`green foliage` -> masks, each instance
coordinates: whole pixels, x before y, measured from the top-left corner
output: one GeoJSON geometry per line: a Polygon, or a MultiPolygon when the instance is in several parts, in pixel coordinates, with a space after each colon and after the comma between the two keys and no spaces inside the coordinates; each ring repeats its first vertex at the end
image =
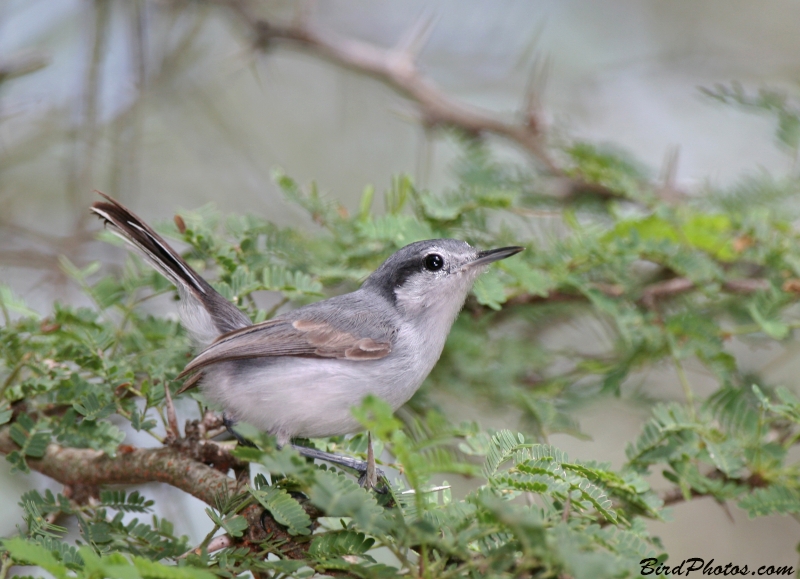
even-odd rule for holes
{"type": "Polygon", "coordinates": [[[364,555],[375,544],[375,540],[371,538],[367,538],[365,534],[348,530],[334,531],[318,535],[313,540],[309,549],[309,555],[314,558],[322,560],[339,557],[343,555],[364,555]]]}
{"type": "MultiPolygon", "coordinates": [[[[457,166],[458,186],[441,194],[417,189],[407,176],[394,179],[377,212],[375,188],[367,187],[354,213],[312,187],[304,188],[281,172],[274,176],[288,199],[309,213],[313,229],[302,232],[252,216],[223,218],[209,206],[183,216],[185,231],[164,225],[160,231],[188,244],[186,259],[255,321],[267,320],[281,310],[355,288],[387,255],[409,242],[430,237],[458,237],[484,248],[522,243],[528,250],[511,260],[500,262],[478,281],[425,388],[397,415],[380,399],[368,398],[353,412],[371,435],[392,481],[384,494],[366,491],[347,473],[312,463],[244,424],[240,431],[259,447],[236,449],[235,458],[266,471],[207,510],[212,531],[198,549],[176,534],[172,522],[153,516],[154,503],[135,490],[101,489],[90,500],[31,490],[20,497],[25,521],[2,548],[14,563],[34,562],[56,577],[235,577],[247,571],[275,577],[341,573],[357,577],[396,577],[419,573],[427,577],[633,577],[643,557],[666,557],[658,541],[646,532],[646,519],[664,519],[664,500],[650,488],[647,477],[658,471],[672,486],[665,496],[671,502],[701,496],[732,502],[752,516],[800,512],[800,470],[789,456],[800,439],[800,401],[789,388],[774,388],[741,369],[741,345],[790,342],[799,326],[795,305],[800,289],[800,241],[785,207],[799,183],[750,177],[736,188],[677,203],[664,202],[641,165],[615,149],[576,142],[563,149],[567,175],[580,181],[566,204],[541,196],[537,174],[494,160],[486,147],[470,142],[457,166]],[[675,368],[676,381],[653,406],[639,436],[628,444],[626,463],[619,467],[571,458],[547,442],[554,432],[582,435],[571,410],[606,394],[642,401],[630,375],[664,364],[675,368]],[[488,433],[475,423],[456,423],[436,406],[441,394],[523,413],[521,427],[488,433]],[[599,336],[597,354],[548,346],[543,330],[591,325],[599,336]],[[262,508],[286,533],[252,541],[250,508],[262,508]],[[717,385],[709,397],[698,397],[684,369],[687,364],[703,366],[717,385]],[[541,234],[541,208],[561,217],[550,235],[541,234]],[[228,534],[233,545],[208,553],[216,532],[228,534]],[[747,206],[761,190],[771,200],[755,210],[747,206]],[[469,490],[456,490],[444,478],[469,480],[469,490]],[[68,534],[64,520],[74,521],[78,540],[68,534]]],[[[92,309],[55,304],[51,314],[39,318],[5,288],[0,287],[4,324],[0,328],[0,432],[17,445],[5,458],[22,473],[45,457],[51,443],[121,456],[127,425],[163,443],[165,392],[191,355],[191,344],[178,323],[146,314],[141,301],[175,290],[134,257],[120,271],[108,274],[95,263],[82,269],[64,260],[62,267],[95,303],[92,309]]],[[[319,448],[366,457],[366,436],[309,441],[319,448]]],[[[792,115],[787,103],[766,108],[792,115]]]]}
{"type": "Polygon", "coordinates": [[[722,103],[739,107],[745,111],[765,114],[774,117],[776,121],[775,136],[778,143],[796,155],[800,145],[800,108],[793,98],[782,91],[766,88],[753,92],[748,92],[739,82],[733,82],[728,85],[720,84],[715,85],[713,89],[702,89],[706,95],[722,103]]]}
{"type": "Polygon", "coordinates": [[[46,447],[50,440],[50,436],[46,431],[42,431],[40,426],[29,416],[23,413],[18,418],[11,426],[9,430],[10,438],[21,448],[11,453],[7,457],[8,461],[12,464],[15,470],[20,470],[24,472],[29,472],[24,457],[40,458],[45,455],[46,447]]]}
{"type": "Polygon", "coordinates": [[[251,488],[250,491],[253,496],[275,519],[279,523],[286,526],[292,535],[310,535],[311,519],[299,503],[295,500],[283,489],[262,484],[259,488],[251,488]]]}
{"type": "Polygon", "coordinates": [[[79,548],[75,553],[71,561],[65,560],[62,554],[56,555],[52,549],[44,545],[19,538],[3,540],[2,547],[14,560],[22,564],[37,565],[59,579],[67,579],[71,577],[92,578],[106,577],[112,579],[211,579],[215,576],[207,570],[185,566],[166,565],[141,557],[134,556],[126,557],[118,553],[99,556],[87,546],[79,548]]]}

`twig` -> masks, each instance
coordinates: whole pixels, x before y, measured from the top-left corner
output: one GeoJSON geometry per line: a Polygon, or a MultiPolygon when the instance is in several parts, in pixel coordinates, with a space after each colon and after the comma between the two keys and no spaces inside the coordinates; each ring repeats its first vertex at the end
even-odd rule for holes
{"type": "Polygon", "coordinates": [[[750,279],[736,279],[728,280],[723,283],[723,289],[729,292],[746,294],[766,290],[770,288],[770,283],[768,279],[752,278],[750,279]]]}
{"type": "Polygon", "coordinates": [[[685,396],[687,405],[689,409],[691,418],[697,420],[693,389],[680,359],[677,353],[677,349],[671,334],[667,334],[668,341],[670,346],[671,354],[677,375],[685,396]]]}
{"type": "MultiPolygon", "coordinates": [[[[655,283],[645,288],[642,294],[641,302],[649,309],[655,309],[656,303],[660,299],[668,297],[672,297],[691,290],[696,289],[695,283],[687,278],[678,277],[661,282],[655,283]]],[[[770,289],[770,284],[769,280],[760,278],[729,279],[722,283],[722,290],[730,293],[747,294],[770,289]]]]}
{"type": "Polygon", "coordinates": [[[174,406],[169,388],[169,384],[166,380],[164,383],[165,396],[166,400],[165,403],[167,416],[168,430],[169,428],[168,438],[180,439],[180,431],[174,406]]]}
{"type": "Polygon", "coordinates": [[[35,72],[47,66],[50,62],[50,57],[43,53],[38,51],[22,51],[0,60],[0,83],[7,80],[35,72]]]}
{"type": "MultiPolygon", "coordinates": [[[[206,547],[206,552],[211,553],[228,547],[233,545],[233,540],[229,535],[223,534],[211,540],[206,547]]],[[[177,559],[184,559],[190,554],[194,553],[195,554],[200,555],[203,550],[201,545],[188,551],[179,557],[177,559]]]]}
{"type": "Polygon", "coordinates": [[[265,316],[265,319],[271,319],[277,312],[280,308],[287,304],[291,300],[287,297],[283,297],[280,301],[276,303],[273,307],[268,310],[265,316]]]}
{"type": "Polygon", "coordinates": [[[210,553],[217,551],[232,545],[233,542],[230,536],[226,535],[222,535],[215,538],[209,543],[207,548],[207,552],[210,553]]]}
{"type": "MultiPolygon", "coordinates": [[[[684,495],[683,491],[679,488],[674,488],[662,494],[661,498],[665,507],[674,505],[678,503],[686,501],[687,499],[684,495]]],[[[692,490],[691,489],[689,499],[691,499],[706,496],[705,494],[692,490]]]]}
{"type": "MultiPolygon", "coordinates": [[[[695,283],[687,278],[678,277],[645,286],[641,293],[640,302],[649,309],[654,309],[658,301],[676,296],[691,290],[698,289],[695,283]]],[[[544,296],[533,294],[522,294],[509,298],[506,303],[510,306],[517,305],[579,301],[587,301],[585,294],[554,291],[544,296]]],[[[730,293],[747,294],[766,290],[770,288],[769,280],[761,278],[729,279],[722,284],[722,290],[730,293]]],[[[596,283],[593,287],[608,296],[618,298],[624,296],[624,288],[614,285],[596,283]]]]}
{"type": "Polygon", "coordinates": [[[10,557],[7,552],[0,554],[0,559],[3,563],[0,563],[0,579],[6,579],[8,572],[12,566],[12,562],[10,557]]]}
{"type": "Polygon", "coordinates": [[[656,305],[656,301],[664,297],[671,297],[695,288],[694,282],[686,278],[675,278],[661,282],[655,283],[645,288],[642,294],[641,302],[649,309],[655,309],[656,305]]]}

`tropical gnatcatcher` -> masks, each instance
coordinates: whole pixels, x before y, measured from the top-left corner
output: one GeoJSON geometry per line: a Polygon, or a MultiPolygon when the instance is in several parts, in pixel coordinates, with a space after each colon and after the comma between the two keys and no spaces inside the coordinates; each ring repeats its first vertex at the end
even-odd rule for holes
{"type": "MultiPolygon", "coordinates": [[[[274,435],[281,446],[296,438],[316,438],[353,433],[361,428],[351,411],[370,393],[386,401],[395,411],[413,396],[440,357],[448,333],[475,279],[493,262],[514,255],[524,248],[513,246],[479,252],[464,241],[440,239],[415,242],[397,251],[366,279],[360,289],[295,309],[255,325],[238,307],[223,297],[148,225],[120,203],[101,193],[107,202],[95,202],[91,210],[106,221],[108,229],[127,242],[179,289],[181,321],[204,350],[183,370],[181,377],[192,376],[182,390],[199,382],[204,395],[224,409],[231,422],[244,421],[274,435]]],[[[305,456],[338,464],[366,473],[368,464],[362,461],[300,446],[295,448],[305,456]]]]}

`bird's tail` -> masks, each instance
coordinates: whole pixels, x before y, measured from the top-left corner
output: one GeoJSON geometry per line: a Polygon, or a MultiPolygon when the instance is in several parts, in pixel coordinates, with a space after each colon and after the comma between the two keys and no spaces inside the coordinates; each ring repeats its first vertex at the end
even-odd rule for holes
{"type": "Polygon", "coordinates": [[[232,303],[219,294],[210,284],[197,274],[175,250],[159,235],[141,219],[117,201],[102,193],[98,192],[106,201],[95,202],[90,210],[103,219],[108,229],[126,242],[157,270],[176,286],[181,296],[181,318],[184,325],[199,343],[206,345],[222,334],[250,325],[250,319],[232,303]]]}

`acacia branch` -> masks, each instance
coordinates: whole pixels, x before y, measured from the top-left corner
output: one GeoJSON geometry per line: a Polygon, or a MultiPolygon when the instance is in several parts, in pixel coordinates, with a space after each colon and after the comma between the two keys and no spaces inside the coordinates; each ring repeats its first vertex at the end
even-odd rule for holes
{"type": "MultiPolygon", "coordinates": [[[[564,177],[564,173],[547,151],[542,130],[543,123],[532,104],[525,113],[523,122],[508,122],[485,110],[459,101],[446,95],[429,79],[422,74],[415,61],[428,29],[424,22],[413,30],[394,48],[385,49],[366,42],[317,29],[304,22],[281,25],[272,23],[258,16],[246,0],[210,0],[217,4],[229,7],[250,30],[259,49],[266,50],[280,44],[293,45],[338,65],[372,77],[384,83],[416,104],[426,127],[453,127],[472,135],[493,134],[510,140],[534,157],[550,174],[564,177]]],[[[528,98],[528,102],[535,103],[536,99],[528,98]]],[[[604,190],[606,196],[612,192],[604,190]]]]}
{"type": "Polygon", "coordinates": [[[11,55],[5,58],[0,59],[0,83],[21,76],[33,73],[45,67],[49,64],[50,60],[49,56],[42,52],[36,51],[23,51],[11,55]]]}
{"type": "MultiPolygon", "coordinates": [[[[731,516],[726,507],[726,499],[715,497],[712,492],[702,492],[695,489],[688,489],[688,497],[682,489],[677,487],[665,491],[660,494],[664,507],[671,506],[697,498],[714,497],[715,501],[724,507],[729,517],[731,516]]],[[[713,480],[724,480],[728,482],[733,482],[743,486],[750,490],[767,487],[768,481],[758,474],[754,473],[745,478],[732,478],[716,467],[704,476],[713,480]]]]}
{"type": "MultiPolygon", "coordinates": [[[[40,458],[27,457],[26,461],[29,467],[65,485],[99,486],[113,484],[140,484],[148,482],[162,482],[179,489],[214,507],[216,496],[231,496],[241,490],[234,479],[219,471],[187,456],[178,449],[170,446],[145,449],[121,445],[116,456],[112,458],[102,451],[65,447],[52,443],[47,446],[44,456],[40,458]]],[[[10,427],[0,428],[0,455],[20,450],[10,437],[10,427]]]]}
{"type": "MultiPolygon", "coordinates": [[[[173,445],[144,449],[121,444],[114,458],[101,451],[66,447],[51,442],[41,458],[25,457],[28,467],[69,487],[84,489],[116,484],[133,485],[151,482],[162,482],[181,490],[213,507],[217,506],[219,497],[230,497],[242,491],[242,483],[224,474],[231,467],[236,469],[235,459],[212,442],[199,440],[193,437],[198,425],[196,421],[187,423],[187,437],[177,440],[173,445]],[[213,468],[200,460],[212,463],[213,468]]],[[[258,545],[270,537],[280,542],[282,555],[289,558],[302,558],[309,547],[309,542],[298,542],[259,504],[250,504],[240,513],[248,521],[248,532],[237,542],[258,549],[258,545]]],[[[0,455],[20,450],[10,435],[10,426],[0,427],[0,455]]],[[[314,520],[322,514],[307,502],[304,506],[314,520]]]]}
{"type": "Polygon", "coordinates": [[[701,498],[709,495],[708,494],[699,492],[690,488],[688,500],[681,488],[674,488],[663,492],[660,496],[664,507],[674,506],[676,504],[681,503],[696,498],[701,498]]]}
{"type": "MultiPolygon", "coordinates": [[[[699,288],[690,278],[677,277],[645,286],[641,291],[641,296],[638,301],[648,309],[655,309],[659,301],[677,296],[699,288]]],[[[582,301],[587,301],[587,295],[580,293],[571,293],[559,291],[553,291],[546,295],[522,294],[513,297],[506,301],[507,306],[582,301]]],[[[723,282],[720,289],[724,292],[738,294],[748,294],[769,289],[770,285],[769,280],[761,278],[744,278],[727,280],[723,282]]],[[[608,296],[618,298],[624,296],[624,289],[619,286],[607,284],[595,284],[593,288],[608,296]]]]}

